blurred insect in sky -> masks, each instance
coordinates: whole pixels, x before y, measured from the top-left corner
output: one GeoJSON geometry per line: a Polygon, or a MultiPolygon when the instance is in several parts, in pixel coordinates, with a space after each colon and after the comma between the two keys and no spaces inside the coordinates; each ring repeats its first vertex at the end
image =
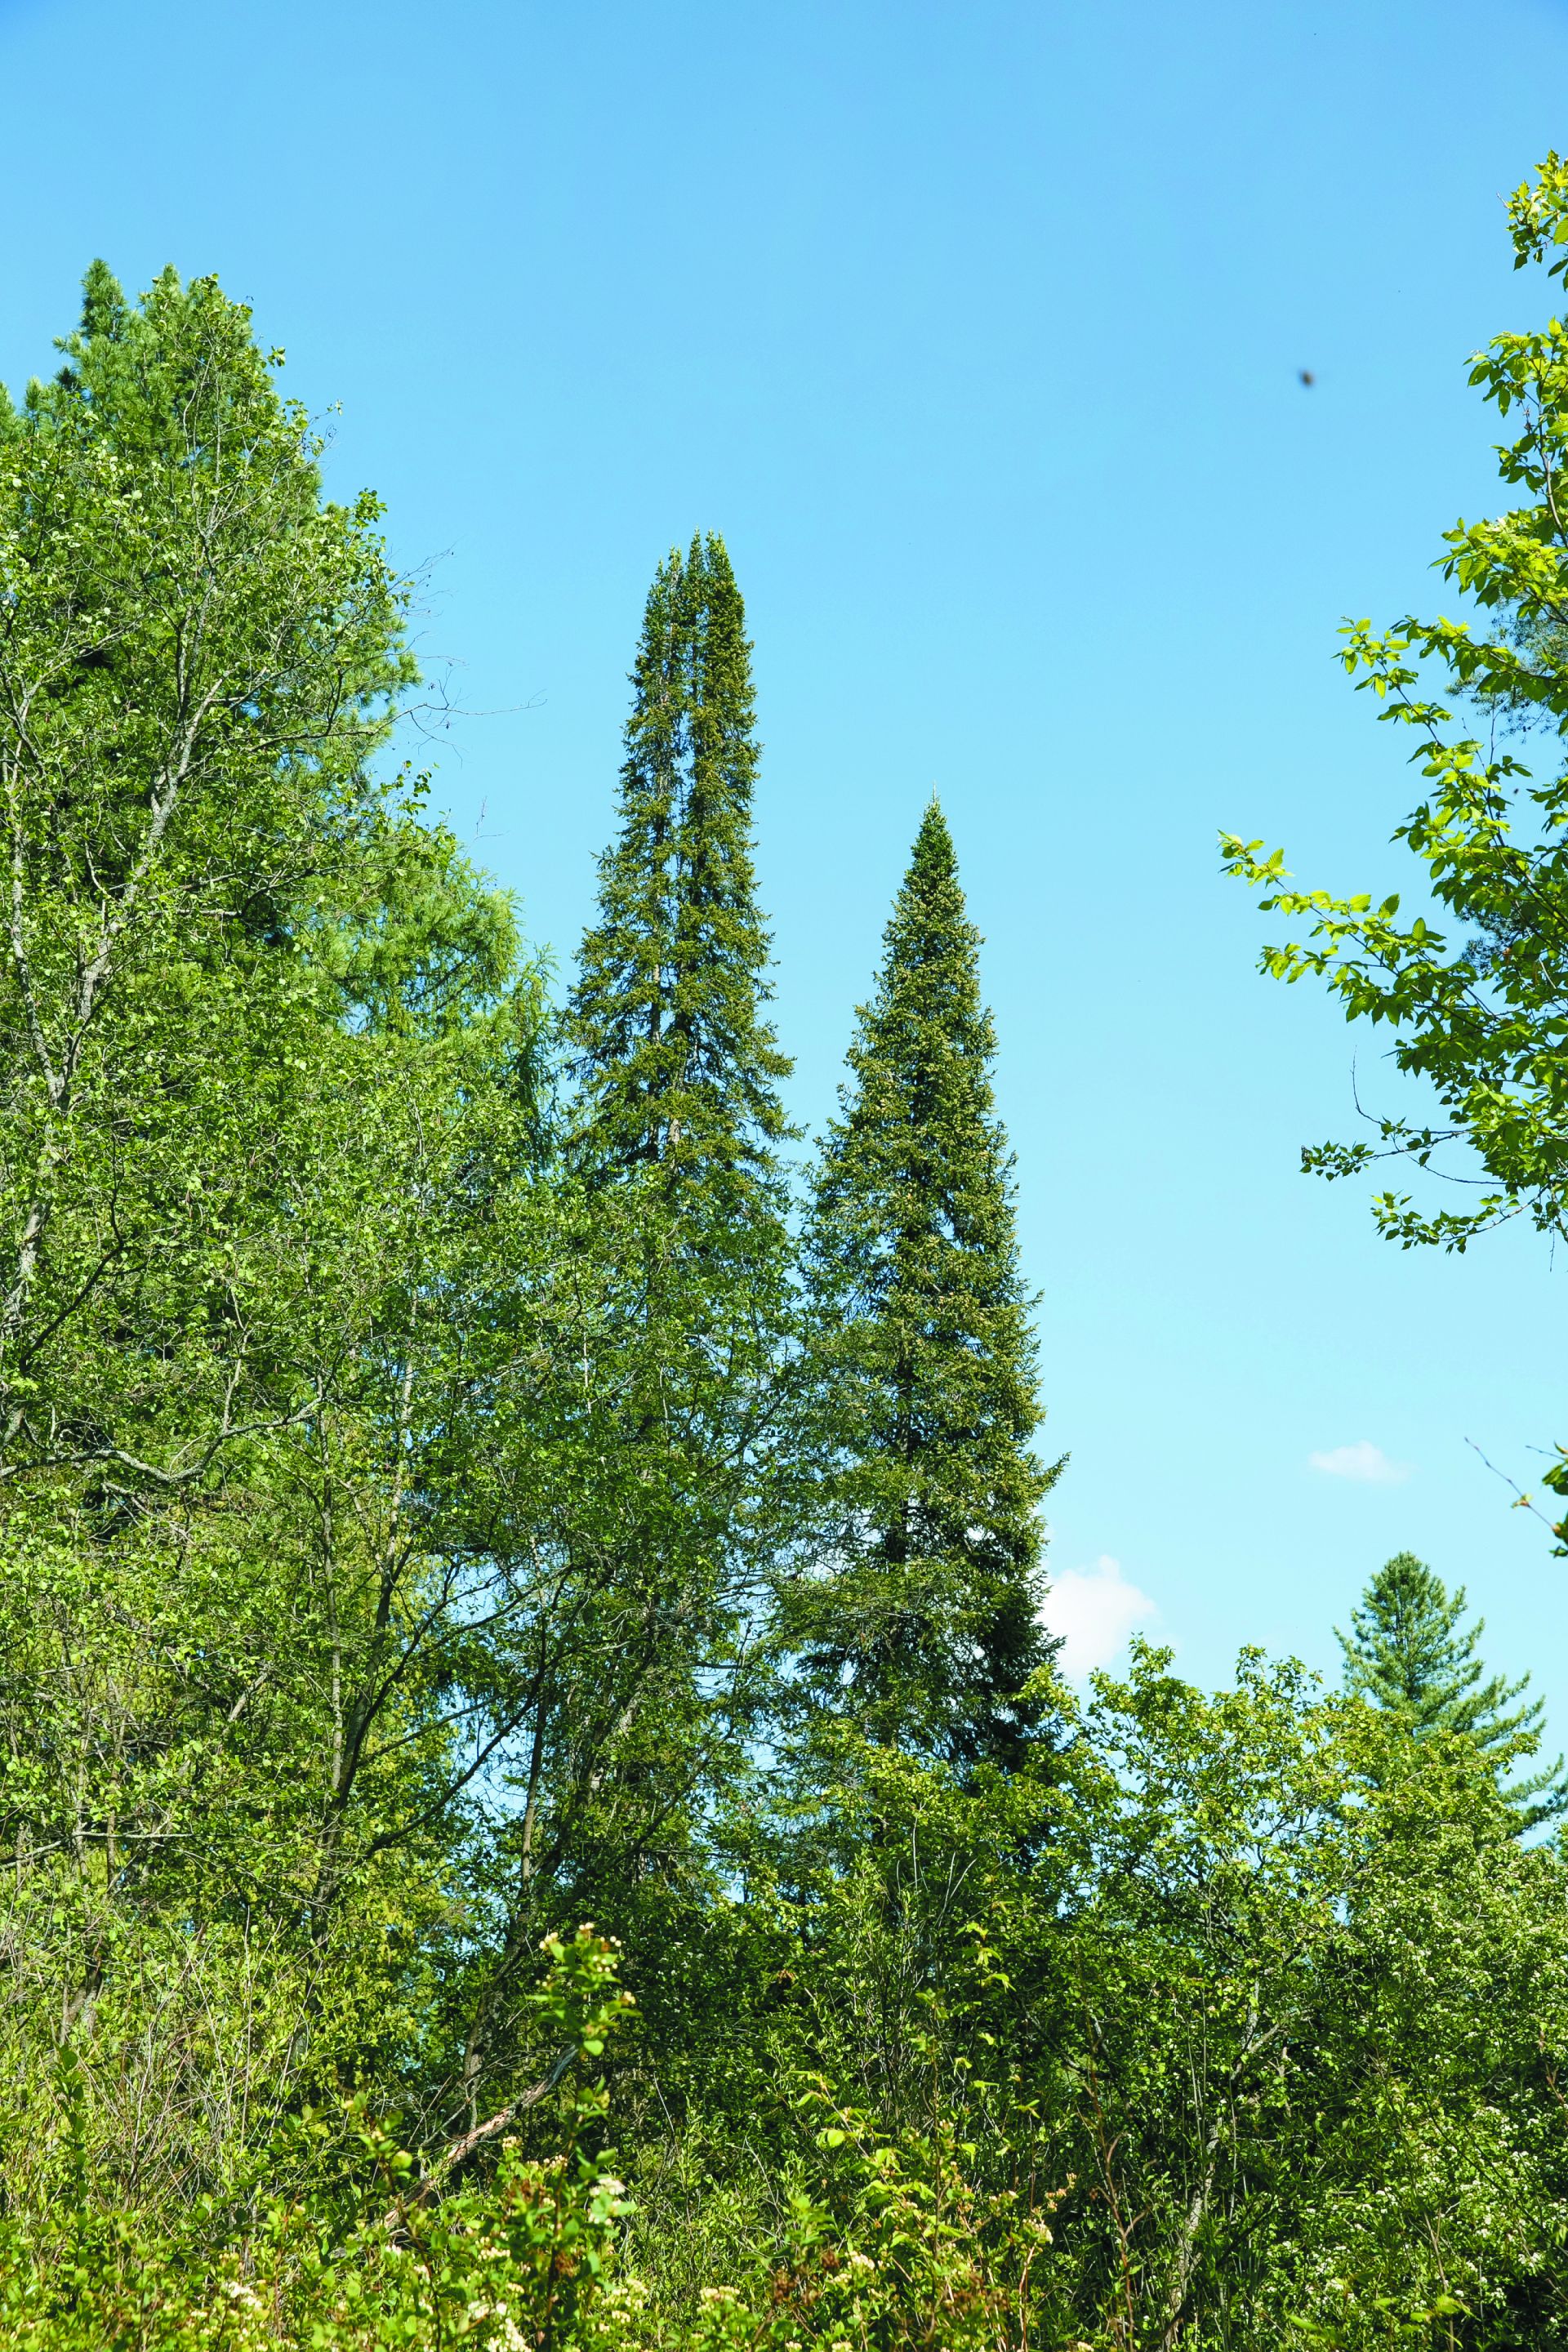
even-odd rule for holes
{"type": "Polygon", "coordinates": [[[1299,373],[1299,380],[1304,387],[1310,387],[1314,384],[1315,379],[1312,372],[1302,368],[1299,373]]]}

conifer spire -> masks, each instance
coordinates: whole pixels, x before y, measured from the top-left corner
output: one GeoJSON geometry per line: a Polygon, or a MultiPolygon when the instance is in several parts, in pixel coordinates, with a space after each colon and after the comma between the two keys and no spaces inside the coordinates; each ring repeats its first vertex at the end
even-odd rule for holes
{"type": "Polygon", "coordinates": [[[840,1109],[822,1147],[805,1249],[809,1341],[829,1528],[817,1573],[795,1589],[788,1626],[821,1698],[847,1706],[874,1737],[964,1761],[1016,1759],[1041,1709],[1024,1689],[1057,1646],[1042,1628],[1039,1504],[1055,1478],[1031,1450],[1040,1416],[1028,1299],[1019,1272],[1008,1150],[992,1097],[994,1028],[979,993],[977,933],[967,919],[951,835],[933,796],[889,923],[875,995],[860,1012],[840,1109]]]}
{"type": "Polygon", "coordinates": [[[1521,1832],[1562,1819],[1568,1811],[1568,1784],[1561,1755],[1549,1769],[1516,1781],[1508,1778],[1515,1763],[1538,1752],[1544,1724],[1544,1704],[1539,1697],[1516,1706],[1529,1687],[1529,1675],[1511,1684],[1500,1675],[1487,1676],[1478,1649],[1486,1621],[1465,1626],[1467,1594],[1461,1586],[1451,1596],[1441,1580],[1414,1555],[1405,1551],[1390,1559],[1369,1584],[1359,1607],[1352,1612],[1352,1633],[1336,1633],[1345,1659],[1345,1687],[1402,1720],[1417,1739],[1446,1731],[1471,1738],[1491,1766],[1502,1794],[1518,1815],[1521,1832]]]}
{"type": "Polygon", "coordinates": [[[587,1569],[616,1655],[643,1658],[642,1679],[616,1731],[620,1776],[604,1801],[657,1813],[697,1842],[703,1808],[763,1706],[771,1667],[753,1634],[761,1591],[782,1538],[778,1392],[794,1298],[787,1192],[775,1149],[787,1132],[777,1089],[789,1066],[767,1021],[770,940],[755,899],[751,812],[759,758],[743,604],[721,540],[701,535],[660,564],[648,597],[633,675],[616,835],[601,861],[598,916],[586,933],[564,1026],[578,1085],[566,1155],[585,1192],[587,1214],[574,1230],[595,1288],[600,1488],[608,1500],[586,1541],[587,1569]]]}
{"type": "Polygon", "coordinates": [[[91,261],[83,278],[83,301],[79,334],[89,341],[100,336],[118,341],[123,333],[127,320],[127,306],[121,283],[101,257],[91,261]]]}
{"type": "Polygon", "coordinates": [[[742,600],[721,538],[697,535],[685,557],[674,550],[657,572],[645,612],[622,769],[619,835],[601,861],[599,918],[585,936],[568,1020],[584,1099],[577,1144],[588,1165],[603,1174],[660,1162],[676,1190],[687,1180],[742,1176],[771,1168],[771,1148],[786,1131],[777,1089],[789,1066],[762,1011],[769,997],[770,939],[755,901],[751,811],[760,750],[754,737],[754,697],[742,600]]]}

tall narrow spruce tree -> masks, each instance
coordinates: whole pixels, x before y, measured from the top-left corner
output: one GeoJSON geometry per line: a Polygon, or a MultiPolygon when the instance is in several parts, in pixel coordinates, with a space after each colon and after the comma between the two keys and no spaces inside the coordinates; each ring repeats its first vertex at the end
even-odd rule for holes
{"type": "Polygon", "coordinates": [[[1451,1594],[1432,1570],[1409,1552],[1391,1558],[1368,1585],[1360,1606],[1352,1612],[1351,1634],[1336,1633],[1345,1658],[1345,1687],[1402,1720],[1417,1739],[1454,1732],[1472,1739],[1494,1770],[1500,1790],[1517,1815],[1521,1833],[1568,1815],[1568,1782],[1561,1755],[1550,1768],[1517,1780],[1510,1777],[1519,1762],[1538,1753],[1544,1724],[1544,1703],[1538,1698],[1516,1706],[1529,1688],[1529,1675],[1514,1682],[1487,1672],[1477,1651],[1486,1621],[1464,1623],[1468,1598],[1463,1586],[1451,1594]]]}
{"type": "Polygon", "coordinates": [[[951,835],[933,797],[894,907],[875,996],[860,1012],[840,1109],[821,1150],[805,1244],[808,1349],[825,1507],[820,1555],[787,1600],[784,1623],[819,1700],[848,1713],[877,1739],[963,1764],[1018,1759],[1043,1709],[1026,1689],[1058,1646],[1043,1628],[1040,1505],[1060,1466],[1044,1468],[1032,1447],[1040,1419],[1029,1301],[1019,1274],[1008,1149],[993,1105],[994,1025],[979,992],[976,931],[967,919],[951,835]]]}
{"type": "MultiPolygon", "coordinates": [[[[722,540],[704,534],[660,565],[648,597],[635,667],[616,837],[601,861],[598,915],[586,934],[563,1025],[576,1086],[566,1139],[569,1213],[554,1286],[574,1365],[563,1440],[574,1474],[563,1483],[559,1524],[542,1543],[574,1599],[574,1638],[553,1688],[547,1752],[561,1756],[563,1786],[592,1744],[594,1783],[572,1820],[574,1901],[595,1906],[636,1948],[646,1889],[677,1889],[703,1866],[708,1795],[742,1769],[764,1679],[759,1596],[774,1539],[777,1373],[793,1292],[788,1194],[777,1151],[788,1131],[778,1090],[789,1066],[768,1020],[770,940],[756,899],[751,824],[759,751],[744,607],[722,540]]],[[[540,1930],[519,1908],[516,1948],[531,1951],[540,1930]]]]}
{"type": "Polygon", "coordinates": [[[760,751],[754,737],[754,698],[742,601],[722,539],[709,533],[661,564],[650,592],[632,681],[636,691],[621,777],[620,831],[601,862],[598,919],[584,938],[568,1024],[582,1097],[574,1143],[583,1164],[601,1179],[655,1163],[664,1168],[666,1198],[690,1202],[701,1223],[756,1210],[759,1181],[773,1207],[774,1147],[786,1131],[777,1087],[790,1067],[765,1017],[771,941],[755,899],[751,814],[760,751]]]}

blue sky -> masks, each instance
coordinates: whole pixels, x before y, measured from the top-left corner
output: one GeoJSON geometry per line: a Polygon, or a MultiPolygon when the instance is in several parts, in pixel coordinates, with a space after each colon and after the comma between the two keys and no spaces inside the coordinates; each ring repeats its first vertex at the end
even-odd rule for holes
{"type": "Polygon", "coordinates": [[[626,666],[653,563],[698,526],[724,531],[750,603],[766,745],[759,852],[801,1118],[821,1119],[926,793],[941,790],[982,929],[1055,1447],[1073,1457],[1053,1500],[1053,1562],[1077,1623],[1114,1625],[1132,1585],[1190,1674],[1215,1680],[1243,1640],[1335,1665],[1331,1630],[1389,1551],[1414,1548],[1486,1611],[1491,1660],[1534,1675],[1568,1738],[1568,1573],[1466,1442],[1526,1477],[1568,1423],[1561,1339],[1564,1270],[1517,1232],[1458,1262],[1395,1253],[1373,1239],[1363,1200],[1297,1173],[1299,1143],[1352,1129],[1352,1066],[1374,1107],[1401,1098],[1373,1037],[1253,972],[1266,925],[1216,867],[1217,826],[1283,842],[1302,877],[1354,889],[1407,882],[1388,838],[1411,791],[1402,749],[1332,664],[1338,620],[1442,602],[1427,567],[1452,517],[1494,506],[1491,420],[1465,386],[1465,357],[1492,332],[1542,315],[1543,288],[1512,274],[1500,200],[1568,127],[1568,0],[984,0],[600,1],[597,5],[260,0],[0,0],[0,111],[11,196],[0,268],[0,375],[43,372],[95,253],[138,287],[169,259],[248,299],[297,394],[332,418],[334,485],[381,490],[397,558],[431,570],[421,633],[465,711],[434,742],[438,796],[564,964],[583,925],[611,811],[626,666]]]}

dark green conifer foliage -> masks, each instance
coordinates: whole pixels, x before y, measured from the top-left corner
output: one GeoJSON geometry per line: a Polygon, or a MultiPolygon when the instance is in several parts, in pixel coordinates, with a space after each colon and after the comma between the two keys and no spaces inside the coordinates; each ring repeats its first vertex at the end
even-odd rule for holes
{"type": "Polygon", "coordinates": [[[1545,1713],[1541,1699],[1515,1707],[1530,1685],[1528,1675],[1512,1684],[1500,1675],[1488,1676],[1477,1651],[1486,1621],[1464,1627],[1467,1595],[1463,1586],[1451,1596],[1433,1571],[1412,1554],[1405,1551],[1392,1558],[1368,1585],[1362,1605],[1352,1612],[1351,1634],[1337,1633],[1344,1655],[1346,1688],[1405,1720],[1416,1738],[1447,1731],[1469,1737],[1488,1758],[1523,1831],[1557,1820],[1568,1810],[1568,1783],[1560,1756],[1549,1769],[1517,1782],[1507,1778],[1515,1762],[1537,1752],[1545,1713]]]}
{"type": "Polygon", "coordinates": [[[576,1141],[584,1163],[602,1175],[658,1162],[671,1195],[684,1193],[693,1177],[726,1191],[731,1208],[745,1201],[746,1179],[772,1171],[772,1147],[786,1131],[776,1087],[790,1068],[764,1016],[771,942],[755,900],[751,810],[759,756],[743,604],[722,540],[709,533],[661,564],[648,598],[633,679],[636,703],[626,730],[619,835],[601,861],[599,919],[585,936],[568,1025],[584,1098],[576,1141]]]}
{"type": "Polygon", "coordinates": [[[785,1622],[820,1699],[847,1709],[876,1738],[956,1761],[1016,1760],[1042,1709],[1024,1690],[1056,1648],[1041,1623],[1040,1504],[1058,1471],[1042,1467],[1031,1445],[1040,1419],[1029,1305],[1019,1274],[1007,1144],[993,1107],[994,1026],[978,991],[977,933],[967,919],[951,835],[933,798],[895,905],[875,996],[861,1011],[838,1119],[831,1123],[817,1171],[805,1255],[810,1360],[828,1522],[818,1564],[791,1594],[785,1622]]]}
{"type": "Polygon", "coordinates": [[[637,1946],[629,1881],[608,1885],[624,1850],[671,1888],[701,1860],[707,1794],[741,1770],[769,1674],[757,1636],[760,1590],[776,1547],[778,1374],[793,1296],[787,1191],[776,1150],[787,1132],[777,1087],[789,1067],[766,1018],[771,942],[755,898],[751,817],[759,758],[744,607],[722,540],[704,534],[661,564],[649,594],[635,667],[616,836],[601,861],[598,918],[585,936],[564,1027],[576,1087],[566,1134],[566,1180],[588,1195],[571,1244],[595,1307],[577,1412],[595,1465],[556,1542],[576,1584],[590,1593],[561,1706],[615,1727],[602,1736],[593,1813],[581,1832],[600,1916],[615,1909],[629,1948],[637,1946]],[[592,1643],[607,1664],[600,1685],[580,1662],[592,1643]]]}
{"type": "Polygon", "coordinates": [[[99,257],[89,265],[83,280],[83,305],[79,333],[88,341],[102,336],[117,341],[122,337],[129,314],[122,288],[107,263],[99,257]]]}

